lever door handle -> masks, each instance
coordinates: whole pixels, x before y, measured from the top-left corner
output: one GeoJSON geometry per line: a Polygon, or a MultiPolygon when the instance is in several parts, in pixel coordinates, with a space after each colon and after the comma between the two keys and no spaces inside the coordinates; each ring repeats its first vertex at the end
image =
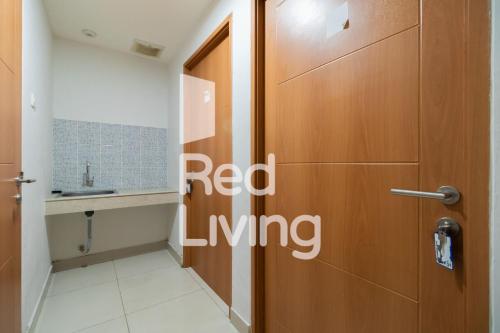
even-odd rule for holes
{"type": "Polygon", "coordinates": [[[449,186],[442,186],[435,192],[430,192],[418,191],[402,189],[391,189],[391,193],[395,195],[414,197],[421,198],[433,199],[441,201],[444,205],[453,205],[459,202],[461,198],[461,194],[455,187],[449,186]]]}
{"type": "Polygon", "coordinates": [[[24,176],[24,172],[20,172],[18,177],[17,177],[13,179],[17,186],[19,187],[23,184],[31,184],[36,182],[36,179],[25,179],[24,176]]]}
{"type": "Polygon", "coordinates": [[[22,184],[31,184],[36,182],[38,180],[34,179],[25,179],[22,177],[15,177],[14,180],[18,186],[22,184]]]}

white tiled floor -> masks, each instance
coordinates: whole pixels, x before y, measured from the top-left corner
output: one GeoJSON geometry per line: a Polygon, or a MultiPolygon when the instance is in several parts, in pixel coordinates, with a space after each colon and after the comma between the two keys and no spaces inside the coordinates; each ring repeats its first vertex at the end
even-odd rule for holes
{"type": "Polygon", "coordinates": [[[189,273],[180,267],[166,251],[153,253],[55,274],[48,292],[35,332],[40,333],[166,333],[237,333],[227,317],[189,273]]]}

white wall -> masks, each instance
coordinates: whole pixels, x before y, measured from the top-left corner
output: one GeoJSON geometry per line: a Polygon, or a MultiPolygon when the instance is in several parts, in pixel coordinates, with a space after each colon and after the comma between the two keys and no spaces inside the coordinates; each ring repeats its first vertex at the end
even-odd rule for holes
{"type": "Polygon", "coordinates": [[[37,183],[23,186],[22,222],[22,316],[23,330],[29,325],[42,292],[47,277],[51,268],[44,215],[44,201],[51,189],[52,143],[52,111],[51,107],[52,97],[51,70],[52,38],[45,10],[40,0],[25,0],[23,8],[23,74],[22,97],[22,167],[27,177],[37,179],[37,183]],[[30,97],[33,92],[36,98],[36,110],[32,109],[30,105],[30,97]]]}
{"type": "MultiPolygon", "coordinates": [[[[251,164],[251,114],[250,110],[251,100],[251,0],[217,0],[207,13],[199,26],[169,65],[169,142],[168,165],[170,166],[168,171],[169,187],[178,188],[179,170],[179,156],[181,149],[179,142],[179,127],[180,129],[179,108],[180,75],[183,71],[183,64],[229,14],[233,14],[232,59],[233,81],[232,85],[233,135],[233,163],[245,171],[251,164]]],[[[233,248],[232,270],[232,308],[241,318],[250,323],[251,317],[251,253],[248,243],[242,242],[239,246],[233,248]]],[[[241,215],[250,215],[250,196],[247,192],[233,198],[233,221],[238,221],[241,215]]],[[[171,245],[180,253],[181,249],[178,238],[178,223],[175,223],[170,239],[171,245]]]]}
{"type": "Polygon", "coordinates": [[[164,64],[148,59],[115,51],[108,50],[85,44],[57,38],[54,42],[54,56],[53,60],[54,74],[54,97],[53,102],[54,118],[140,126],[167,127],[167,105],[168,91],[167,68],[164,64]]]}
{"type": "Polygon", "coordinates": [[[493,80],[492,93],[492,188],[491,211],[491,242],[492,246],[491,253],[491,300],[492,304],[491,321],[492,321],[491,332],[495,333],[500,332],[500,4],[496,0],[492,0],[492,23],[493,29],[492,38],[493,42],[492,53],[492,76],[493,80]]]}

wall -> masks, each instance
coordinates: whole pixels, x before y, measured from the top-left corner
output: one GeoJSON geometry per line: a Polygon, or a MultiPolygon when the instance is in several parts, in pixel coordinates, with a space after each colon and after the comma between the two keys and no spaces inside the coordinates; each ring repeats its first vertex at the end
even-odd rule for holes
{"type": "Polygon", "coordinates": [[[493,80],[492,93],[492,181],[491,218],[491,300],[491,321],[491,332],[495,333],[500,332],[500,5],[496,0],[492,0],[492,24],[493,28],[492,39],[493,43],[492,52],[492,76],[493,80]]]}
{"type": "MultiPolygon", "coordinates": [[[[157,61],[76,42],[57,38],[54,42],[53,71],[54,150],[54,189],[68,191],[89,189],[81,187],[86,161],[91,162],[91,175],[95,177],[94,189],[141,189],[167,187],[166,170],[168,86],[167,67],[157,61]]],[[[97,212],[94,221],[94,240],[91,253],[95,253],[168,240],[176,210],[174,206],[159,206],[97,212]]],[[[68,214],[47,218],[51,260],[61,260],[82,256],[78,249],[83,242],[85,221],[83,214],[68,214]]]]}
{"type": "Polygon", "coordinates": [[[25,0],[23,8],[23,44],[22,127],[22,167],[27,177],[37,179],[36,183],[23,186],[22,225],[22,322],[24,330],[30,323],[51,267],[44,216],[44,200],[49,193],[51,188],[52,113],[51,106],[52,94],[51,73],[52,38],[46,14],[41,0],[25,0]],[[30,100],[32,92],[36,99],[36,109],[31,109],[30,100]]]}
{"type": "MultiPolygon", "coordinates": [[[[179,155],[182,149],[179,143],[179,128],[181,128],[179,112],[180,76],[183,71],[183,64],[208,37],[229,14],[233,14],[232,59],[233,80],[232,84],[233,134],[233,163],[245,171],[250,165],[251,161],[251,111],[251,0],[220,0],[215,2],[197,28],[169,65],[169,125],[168,132],[169,138],[168,163],[169,167],[168,174],[169,187],[178,188],[179,170],[179,155]]],[[[232,298],[232,309],[249,324],[251,317],[251,252],[248,243],[241,242],[233,251],[232,267],[233,271],[232,282],[233,291],[232,298]]],[[[233,221],[238,221],[241,215],[250,215],[250,195],[245,192],[233,198],[233,221]]],[[[175,221],[170,240],[171,245],[181,255],[181,250],[178,237],[178,220],[175,221]]]]}
{"type": "Polygon", "coordinates": [[[64,119],[127,125],[157,127],[167,128],[167,103],[168,93],[167,68],[164,64],[137,56],[103,49],[89,45],[61,39],[54,39],[54,94],[53,107],[54,117],[64,119]]]}
{"type": "MultiPolygon", "coordinates": [[[[94,235],[90,254],[92,254],[157,242],[166,241],[169,236],[169,225],[168,221],[172,221],[175,213],[175,206],[169,205],[160,205],[121,209],[95,212],[93,223],[94,235]]],[[[86,231],[85,218],[84,214],[65,214],[52,216],[47,219],[47,224],[51,256],[53,260],[62,260],[82,256],[79,247],[85,242],[83,237],[86,231]]]]}

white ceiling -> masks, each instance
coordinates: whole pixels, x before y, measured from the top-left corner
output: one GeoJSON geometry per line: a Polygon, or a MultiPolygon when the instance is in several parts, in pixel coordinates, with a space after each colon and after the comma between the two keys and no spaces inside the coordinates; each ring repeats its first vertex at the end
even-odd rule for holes
{"type": "Polygon", "coordinates": [[[183,40],[195,26],[205,10],[209,7],[213,0],[44,0],[54,35],[59,37],[129,53],[134,39],[138,39],[165,46],[159,61],[167,63],[182,44],[183,40]],[[90,38],[83,35],[81,29],[92,29],[99,35],[95,38],[90,38]]]}

